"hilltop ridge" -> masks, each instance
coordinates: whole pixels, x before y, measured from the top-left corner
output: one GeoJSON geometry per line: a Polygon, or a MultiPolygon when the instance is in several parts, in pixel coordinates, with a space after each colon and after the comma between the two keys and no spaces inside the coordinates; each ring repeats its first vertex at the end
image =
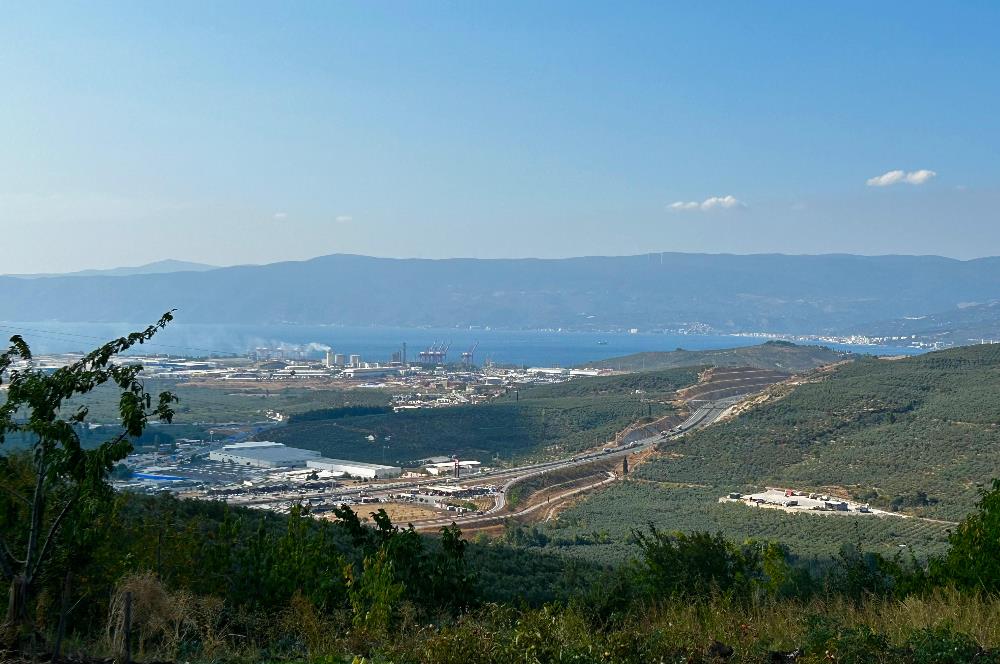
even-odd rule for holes
{"type": "Polygon", "coordinates": [[[642,352],[585,363],[581,366],[628,371],[649,371],[688,366],[745,367],[776,370],[792,373],[810,369],[840,361],[852,355],[837,351],[824,346],[800,345],[784,341],[769,341],[762,344],[752,346],[722,349],[691,351],[680,348],[672,351],[642,352]]]}
{"type": "Polygon", "coordinates": [[[25,279],[49,278],[58,277],[131,276],[147,274],[166,274],[180,272],[197,272],[218,269],[217,266],[194,262],[171,259],[166,259],[132,267],[120,267],[104,269],[87,269],[78,271],[59,273],[40,273],[0,275],[10,277],[25,279]]]}

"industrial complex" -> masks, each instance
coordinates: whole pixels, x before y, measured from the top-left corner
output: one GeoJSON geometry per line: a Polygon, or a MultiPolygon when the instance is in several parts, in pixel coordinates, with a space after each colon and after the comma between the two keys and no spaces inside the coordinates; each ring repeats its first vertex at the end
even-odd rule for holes
{"type": "Polygon", "coordinates": [[[225,445],[220,449],[211,451],[207,457],[210,461],[256,468],[299,468],[303,467],[328,471],[344,476],[368,479],[398,478],[403,470],[399,467],[325,458],[319,452],[285,446],[284,444],[270,441],[251,441],[225,445]]]}

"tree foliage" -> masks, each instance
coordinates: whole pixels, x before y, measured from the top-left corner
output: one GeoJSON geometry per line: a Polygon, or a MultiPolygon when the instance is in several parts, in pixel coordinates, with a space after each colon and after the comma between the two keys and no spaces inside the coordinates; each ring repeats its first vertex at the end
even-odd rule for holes
{"type": "Polygon", "coordinates": [[[950,547],[947,555],[933,566],[936,575],[963,587],[993,593],[1000,591],[1000,479],[994,479],[991,488],[983,493],[978,504],[978,510],[962,521],[949,538],[950,547]]]}
{"type": "Polygon", "coordinates": [[[173,319],[170,311],[146,329],[109,342],[74,362],[50,373],[33,367],[31,349],[20,335],[12,336],[7,350],[0,354],[0,381],[6,373],[7,399],[0,407],[0,444],[14,434],[30,440],[30,463],[23,467],[22,479],[30,478],[30,488],[19,485],[5,485],[8,495],[13,497],[23,518],[22,527],[0,535],[0,569],[12,588],[6,623],[21,624],[27,621],[30,602],[36,581],[52,553],[52,548],[67,517],[78,510],[95,510],[107,496],[106,474],[131,451],[130,438],[140,437],[151,417],[170,422],[176,398],[169,392],[162,392],[155,401],[140,379],[141,364],[114,362],[118,355],[149,340],[173,319]],[[80,405],[67,414],[63,408],[73,397],[85,394],[109,382],[119,390],[118,409],[122,429],[117,435],[90,449],[83,449],[78,430],[86,421],[89,408],[80,405]]]}

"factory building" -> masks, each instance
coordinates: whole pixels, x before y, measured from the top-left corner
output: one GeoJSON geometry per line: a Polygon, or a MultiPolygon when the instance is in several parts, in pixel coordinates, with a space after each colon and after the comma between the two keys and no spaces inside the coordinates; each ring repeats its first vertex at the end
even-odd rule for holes
{"type": "Polygon", "coordinates": [[[355,368],[349,368],[344,370],[342,375],[346,378],[366,378],[381,377],[393,375],[399,375],[400,372],[398,368],[390,367],[359,367],[355,368]]]}
{"type": "Polygon", "coordinates": [[[306,461],[306,467],[335,472],[341,472],[351,476],[369,479],[380,479],[398,477],[402,474],[402,469],[398,467],[319,457],[306,461]]]}
{"type": "Polygon", "coordinates": [[[353,368],[357,368],[361,367],[361,356],[358,354],[351,354],[349,357],[349,366],[353,368]]]}
{"type": "Polygon", "coordinates": [[[431,463],[424,466],[425,470],[431,475],[440,476],[454,475],[457,463],[459,476],[462,476],[477,473],[481,471],[481,462],[472,460],[460,461],[456,462],[454,460],[437,463],[431,463]]]}
{"type": "Polygon", "coordinates": [[[259,468],[306,468],[371,479],[380,479],[400,476],[402,472],[400,467],[326,458],[321,456],[317,451],[288,447],[281,443],[269,441],[253,441],[226,445],[220,449],[209,453],[209,460],[219,462],[259,468]]]}
{"type": "Polygon", "coordinates": [[[225,445],[220,450],[216,450],[209,453],[209,460],[246,466],[264,468],[293,467],[304,467],[309,460],[320,458],[320,453],[316,451],[287,447],[284,444],[270,441],[252,441],[225,445]]]}
{"type": "Polygon", "coordinates": [[[556,367],[532,367],[527,369],[528,373],[532,374],[552,376],[570,376],[570,370],[556,367]]]}

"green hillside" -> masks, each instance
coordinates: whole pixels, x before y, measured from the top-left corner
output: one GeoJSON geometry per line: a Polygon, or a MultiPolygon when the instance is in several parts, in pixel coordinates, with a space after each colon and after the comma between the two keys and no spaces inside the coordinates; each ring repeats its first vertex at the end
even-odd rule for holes
{"type": "Polygon", "coordinates": [[[721,367],[750,367],[788,372],[799,372],[840,361],[849,355],[822,346],[800,345],[782,341],[770,341],[759,345],[726,349],[691,351],[682,349],[660,352],[644,352],[618,357],[584,363],[582,366],[628,371],[646,371],[699,365],[721,367]]]}
{"type": "Polygon", "coordinates": [[[663,449],[663,454],[638,469],[633,480],[595,496],[564,513],[552,536],[570,539],[576,531],[607,531],[614,538],[628,533],[619,524],[631,521],[628,515],[644,514],[662,528],[719,530],[733,537],[776,537],[804,553],[831,553],[846,541],[859,540],[886,552],[904,544],[924,554],[942,550],[948,525],[925,520],[889,518],[850,520],[749,510],[741,505],[719,505],[715,499],[728,492],[772,485],[843,493],[870,503],[875,507],[942,521],[958,521],[972,509],[981,486],[1000,473],[1000,346],[985,345],[942,351],[899,360],[864,358],[845,365],[737,418],[696,433],[663,449]]]}
{"type": "Polygon", "coordinates": [[[496,456],[506,460],[516,457],[543,455],[563,455],[601,444],[632,423],[644,417],[661,417],[676,412],[669,402],[677,389],[693,384],[698,378],[698,368],[685,368],[659,372],[606,377],[586,377],[551,385],[525,386],[493,402],[481,405],[418,410],[330,419],[294,419],[288,425],[265,432],[260,436],[290,445],[317,450],[327,456],[374,462],[390,461],[404,464],[423,457],[455,454],[463,458],[488,462],[496,456]],[[383,448],[388,435],[388,450],[383,448]]]}
{"type": "Polygon", "coordinates": [[[681,367],[664,370],[622,375],[587,377],[554,384],[532,386],[521,389],[521,396],[534,399],[545,398],[597,396],[619,396],[640,390],[650,396],[670,397],[677,389],[696,383],[700,371],[707,367],[694,364],[689,364],[681,367]]]}

